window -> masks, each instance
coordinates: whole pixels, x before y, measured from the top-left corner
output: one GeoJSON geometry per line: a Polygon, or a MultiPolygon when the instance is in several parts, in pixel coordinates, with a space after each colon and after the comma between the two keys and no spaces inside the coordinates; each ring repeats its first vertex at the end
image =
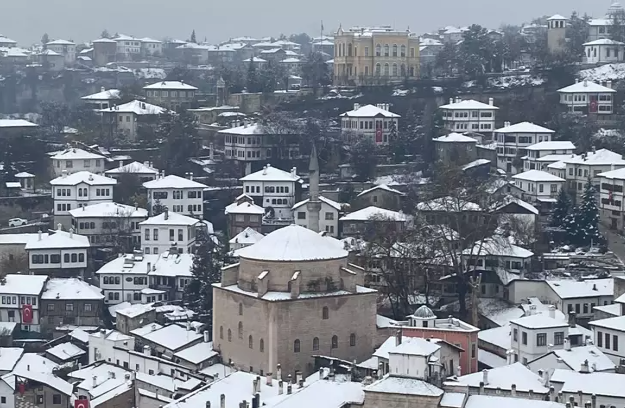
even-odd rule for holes
{"type": "Polygon", "coordinates": [[[84,306],[84,311],[87,312],[91,312],[92,310],[92,304],[88,303],[85,303],[84,306]]]}
{"type": "Polygon", "coordinates": [[[605,347],[606,349],[610,349],[610,339],[611,341],[610,335],[609,333],[605,333],[605,339],[604,344],[605,342],[605,347]]]}
{"type": "Polygon", "coordinates": [[[249,335],[248,342],[248,347],[251,349],[253,349],[253,339],[252,335],[249,335]]]}
{"type": "Polygon", "coordinates": [[[518,329],[514,328],[513,331],[513,341],[518,341],[518,329]]]}
{"type": "Polygon", "coordinates": [[[547,342],[547,337],[546,333],[538,333],[537,336],[537,346],[546,346],[547,342]]]}
{"type": "Polygon", "coordinates": [[[598,331],[597,334],[597,346],[599,347],[603,347],[603,333],[600,331],[598,331]]]}
{"type": "Polygon", "coordinates": [[[526,332],[522,332],[522,343],[523,345],[527,345],[527,334],[526,332]]]}
{"type": "Polygon", "coordinates": [[[153,240],[157,241],[158,239],[158,229],[155,228],[153,231],[153,240]]]}
{"type": "Polygon", "coordinates": [[[184,236],[183,231],[182,229],[178,229],[178,241],[181,242],[184,240],[184,236]]]}
{"type": "Polygon", "coordinates": [[[231,342],[232,340],[232,334],[230,329],[228,329],[228,342],[231,342]]]}
{"type": "Polygon", "coordinates": [[[42,395],[38,395],[37,394],[36,399],[38,406],[39,404],[43,404],[44,400],[44,396],[42,395]]]}
{"type": "Polygon", "coordinates": [[[389,55],[390,57],[390,48],[388,44],[385,44],[384,49],[384,56],[388,57],[389,55]]]}
{"type": "Polygon", "coordinates": [[[319,339],[320,338],[317,337],[313,338],[312,347],[313,351],[318,351],[319,349],[319,339]]]}
{"type": "Polygon", "coordinates": [[[329,311],[328,307],[324,306],[322,310],[322,318],[323,320],[327,320],[329,317],[329,311]]]}
{"type": "Polygon", "coordinates": [[[617,335],[613,335],[612,338],[612,348],[614,351],[618,351],[618,337],[617,335]]]}
{"type": "Polygon", "coordinates": [[[261,353],[264,352],[264,340],[261,338],[259,342],[259,349],[261,353]]]}
{"type": "Polygon", "coordinates": [[[297,338],[294,342],[294,351],[295,353],[299,353],[300,351],[300,340],[298,339],[297,338]]]}
{"type": "Polygon", "coordinates": [[[169,232],[169,239],[170,241],[174,241],[175,237],[175,233],[174,229],[170,229],[169,232]]]}
{"type": "Polygon", "coordinates": [[[564,332],[556,332],[554,335],[554,344],[557,345],[561,345],[563,344],[564,336],[564,332]]]}
{"type": "Polygon", "coordinates": [[[392,48],[392,55],[393,57],[397,57],[398,55],[398,47],[395,43],[392,48]]]}
{"type": "Polygon", "coordinates": [[[331,343],[331,348],[334,349],[338,348],[338,338],[335,334],[332,338],[331,343]]]}
{"type": "Polygon", "coordinates": [[[54,311],[55,305],[51,303],[50,302],[47,306],[47,310],[50,311],[54,311]]]}
{"type": "Polygon", "coordinates": [[[238,324],[238,336],[241,340],[243,337],[243,324],[244,323],[240,322],[238,324]]]}
{"type": "Polygon", "coordinates": [[[307,219],[306,218],[306,213],[304,212],[298,212],[297,214],[297,218],[301,220],[307,219]]]}
{"type": "Polygon", "coordinates": [[[0,397],[0,403],[5,404],[6,402],[6,397],[2,396],[4,397],[0,397]]]}
{"type": "Polygon", "coordinates": [[[356,336],[353,332],[351,335],[350,333],[350,346],[352,347],[356,346],[356,336]]]}
{"type": "Polygon", "coordinates": [[[239,315],[242,316],[243,314],[243,307],[242,303],[239,303],[239,315]]]}
{"type": "Polygon", "coordinates": [[[381,45],[379,44],[377,44],[375,48],[376,51],[375,52],[377,57],[381,56],[381,45]]]}
{"type": "Polygon", "coordinates": [[[149,241],[150,239],[150,230],[146,228],[145,231],[144,236],[144,240],[149,241]]]}
{"type": "Polygon", "coordinates": [[[53,404],[56,405],[60,405],[61,403],[61,395],[59,394],[53,394],[53,404]]]}

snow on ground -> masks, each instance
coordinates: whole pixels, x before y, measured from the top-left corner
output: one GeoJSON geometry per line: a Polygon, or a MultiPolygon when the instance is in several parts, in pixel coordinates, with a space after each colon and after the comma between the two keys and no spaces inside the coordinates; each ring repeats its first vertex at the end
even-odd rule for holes
{"type": "Polygon", "coordinates": [[[589,80],[595,82],[613,81],[623,79],[625,78],[625,63],[615,63],[613,64],[609,64],[603,65],[599,67],[582,70],[578,73],[580,79],[589,80]]]}
{"type": "Polygon", "coordinates": [[[164,69],[158,68],[141,68],[135,70],[135,76],[139,79],[166,79],[166,74],[164,69]]]}

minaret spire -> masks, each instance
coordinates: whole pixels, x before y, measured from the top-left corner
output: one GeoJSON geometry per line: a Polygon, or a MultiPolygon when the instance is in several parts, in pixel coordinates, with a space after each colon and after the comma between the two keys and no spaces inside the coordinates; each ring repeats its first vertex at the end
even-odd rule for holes
{"type": "Polygon", "coordinates": [[[313,143],[311,151],[309,166],[309,199],[307,206],[309,221],[308,228],[318,233],[320,229],[319,224],[321,206],[321,202],[319,199],[319,164],[315,144],[313,143]]]}

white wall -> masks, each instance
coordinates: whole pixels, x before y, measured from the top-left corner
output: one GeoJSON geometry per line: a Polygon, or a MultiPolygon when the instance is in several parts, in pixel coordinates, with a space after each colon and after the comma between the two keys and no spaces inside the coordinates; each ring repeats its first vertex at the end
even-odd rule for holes
{"type": "Polygon", "coordinates": [[[124,353],[119,353],[114,347],[133,350],[135,346],[135,340],[132,336],[130,340],[119,341],[115,341],[104,338],[103,333],[99,333],[101,337],[90,335],[89,338],[89,363],[102,360],[109,362],[115,363],[118,358],[124,355],[124,353]],[[98,350],[100,355],[100,360],[95,360],[95,351],[98,350]],[[127,341],[127,345],[123,345],[124,341],[127,341]]]}
{"type": "MultiPolygon", "coordinates": [[[[15,408],[15,394],[14,396],[15,391],[8,385],[7,381],[15,382],[16,378],[11,376],[6,379],[0,379],[0,398],[6,399],[6,402],[0,403],[1,408],[15,408]]],[[[12,385],[15,386],[15,384],[12,385]]]]}
{"type": "Polygon", "coordinates": [[[159,200],[161,205],[167,207],[169,211],[195,217],[203,218],[203,191],[201,188],[181,189],[158,189],[148,189],[148,196],[149,208],[151,215],[153,212],[153,207],[156,201],[155,192],[157,197],[162,194],[166,194],[166,198],[160,198],[159,200]],[[174,199],[174,191],[181,192],[181,199],[174,199]],[[196,193],[196,198],[189,198],[189,193],[196,193]],[[189,205],[191,205],[191,211],[189,211],[189,205]]]}
{"type": "MultiPolygon", "coordinates": [[[[319,231],[326,231],[331,236],[338,237],[339,233],[338,223],[339,215],[338,210],[324,202],[323,201],[319,217],[319,231]],[[332,220],[326,220],[326,214],[331,214],[332,220]]],[[[306,203],[296,209],[293,213],[294,224],[309,228],[310,215],[307,208],[306,203]],[[303,212],[305,215],[305,219],[300,219],[298,214],[303,212]]]]}
{"type": "Polygon", "coordinates": [[[563,345],[555,345],[555,333],[561,332],[564,340],[567,333],[567,327],[532,329],[525,328],[512,322],[511,324],[511,349],[515,350],[520,362],[524,364],[537,358],[549,352],[549,345],[552,344],[554,349],[558,349],[563,348],[563,345]],[[546,342],[544,346],[539,346],[537,343],[537,334],[546,334],[546,342]],[[527,333],[527,344],[523,344],[523,333],[527,333]],[[517,339],[514,338],[515,328],[517,331],[517,339]]]}
{"type": "Polygon", "coordinates": [[[88,260],[87,255],[87,249],[83,248],[73,248],[71,249],[34,249],[28,251],[29,261],[29,268],[34,270],[49,269],[83,269],[87,267],[88,260]],[[34,257],[44,255],[44,263],[34,263],[33,261],[34,257]],[[52,263],[52,255],[59,255],[60,263],[52,263]],[[45,258],[46,254],[49,262],[45,264],[45,258]],[[68,254],[69,262],[66,262],[66,257],[64,256],[68,254]],[[76,262],[72,262],[72,256],[75,256],[76,262]]]}
{"type": "Polygon", "coordinates": [[[40,314],[39,309],[41,298],[40,300],[40,295],[20,296],[12,294],[6,294],[0,293],[0,299],[5,302],[0,302],[0,322],[15,322],[21,325],[23,330],[40,332],[40,314]],[[26,304],[28,304],[28,299],[30,296],[33,315],[32,324],[22,324],[22,304],[21,299],[23,296],[26,304]],[[12,312],[13,317],[10,317],[10,312],[12,312]]]}
{"type": "Polygon", "coordinates": [[[141,246],[142,250],[145,254],[160,254],[170,249],[174,242],[178,248],[183,250],[184,253],[191,253],[195,240],[195,226],[190,226],[186,225],[140,225],[141,246]],[[155,235],[154,230],[157,230],[156,240],[154,239],[155,235]],[[171,240],[171,231],[173,231],[173,240],[171,240]],[[182,233],[182,240],[180,240],[180,233],[182,233]]]}
{"type": "Polygon", "coordinates": [[[613,361],[615,365],[620,365],[620,359],[625,358],[625,333],[615,330],[592,326],[593,332],[593,340],[596,347],[603,352],[613,361]],[[610,337],[610,348],[606,347],[605,337],[607,333],[610,337]],[[616,336],[618,343],[618,350],[614,350],[614,336],[616,336]],[[601,344],[599,344],[599,333],[602,335],[601,344]]]}
{"type": "MultiPolygon", "coordinates": [[[[428,377],[428,366],[426,358],[427,357],[402,354],[389,353],[389,368],[390,374],[407,377],[424,379],[428,377]]],[[[438,352],[434,354],[440,354],[438,352]]]]}
{"type": "Polygon", "coordinates": [[[55,176],[60,176],[63,174],[63,170],[66,170],[68,174],[70,174],[82,171],[89,171],[96,174],[102,174],[105,170],[104,158],[100,159],[72,159],[68,160],[64,159],[57,159],[53,157],[52,162],[55,176]]]}
{"type": "Polygon", "coordinates": [[[134,273],[127,273],[123,274],[119,273],[104,273],[98,275],[101,289],[102,289],[105,297],[105,304],[112,305],[126,301],[132,303],[140,303],[140,300],[134,300],[134,294],[149,287],[149,281],[146,268],[146,272],[134,273]],[[145,284],[135,284],[135,278],[144,278],[145,284]],[[110,283],[115,282],[115,278],[119,278],[119,283],[110,283]],[[119,294],[119,298],[116,299],[114,294],[119,294]],[[113,294],[113,298],[111,299],[109,294],[113,294]]]}

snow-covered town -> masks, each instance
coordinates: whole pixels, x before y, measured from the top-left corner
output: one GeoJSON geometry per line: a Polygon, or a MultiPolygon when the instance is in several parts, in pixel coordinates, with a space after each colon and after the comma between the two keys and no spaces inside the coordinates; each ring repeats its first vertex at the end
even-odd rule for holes
{"type": "MultiPolygon", "coordinates": [[[[300,31],[293,31],[284,11],[258,12],[263,26],[235,24],[234,16],[214,14],[233,26],[222,32],[189,16],[182,35],[176,23],[160,24],[167,10],[126,5],[153,24],[113,21],[92,10],[87,27],[60,18],[74,9],[58,4],[54,20],[42,10],[28,10],[38,23],[25,27],[0,16],[0,321],[0,408],[494,408],[625,408],[625,220],[625,8],[618,2],[552,3],[537,6],[510,5],[506,13],[480,17],[422,10],[397,17],[390,26],[385,13],[337,12],[323,21],[311,21],[324,7],[303,18],[300,31]]],[[[1,9],[24,6],[10,0],[1,9]]]]}

